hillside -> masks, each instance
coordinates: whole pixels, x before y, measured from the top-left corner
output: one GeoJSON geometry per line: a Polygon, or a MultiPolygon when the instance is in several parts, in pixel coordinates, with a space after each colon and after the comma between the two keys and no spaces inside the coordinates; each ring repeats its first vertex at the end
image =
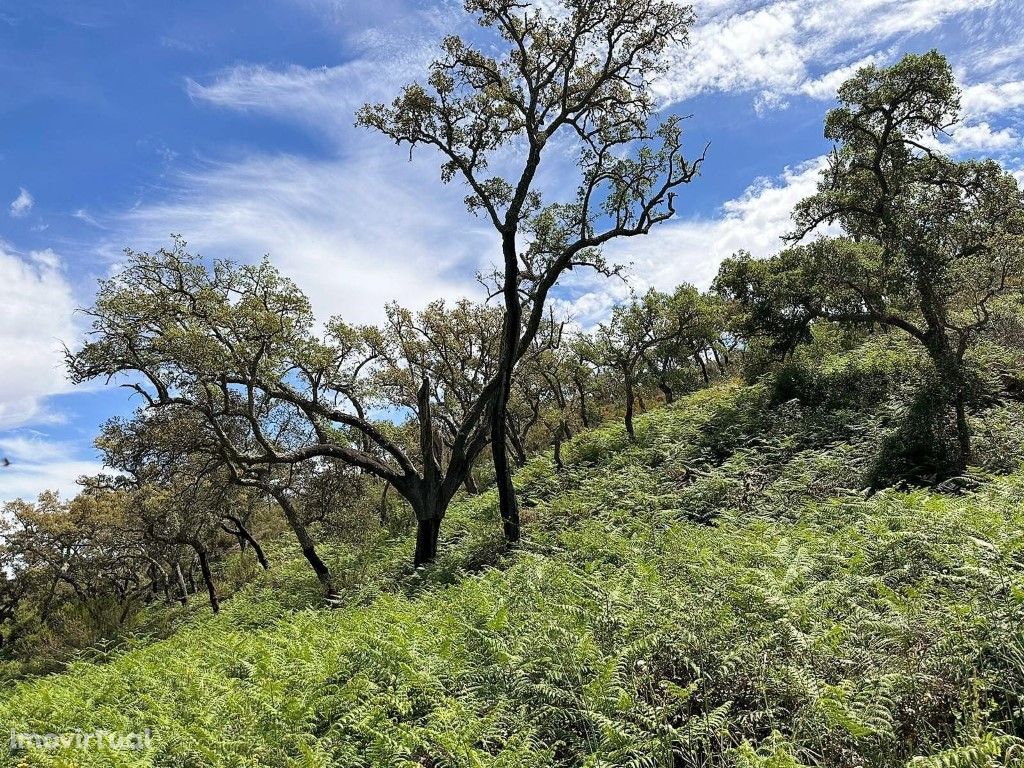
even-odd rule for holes
{"type": "MultiPolygon", "coordinates": [[[[152,731],[147,751],[0,752],[0,765],[161,766],[627,766],[788,766],[1005,765],[1020,754],[1024,684],[1024,472],[995,476],[972,470],[973,480],[938,490],[866,490],[893,414],[884,400],[863,411],[780,399],[777,387],[726,382],[637,418],[635,445],[616,424],[585,433],[564,447],[565,469],[557,472],[549,457],[536,457],[516,477],[524,503],[524,542],[514,553],[503,550],[493,491],[456,501],[448,517],[438,563],[414,573],[408,565],[408,539],[378,540],[362,549],[336,547],[328,552],[344,588],[337,608],[323,608],[312,575],[284,540],[275,547],[275,565],[227,600],[219,616],[197,611],[165,619],[181,626],[164,640],[137,639],[105,660],[75,662],[61,674],[20,682],[0,695],[0,721],[19,732],[152,731]]],[[[885,358],[844,357],[827,374],[833,387],[859,365],[881,381],[900,352],[885,358]]],[[[989,428],[978,454],[1015,455],[989,428]]],[[[1015,424],[1020,414],[1009,410],[987,423],[1015,424]]]]}

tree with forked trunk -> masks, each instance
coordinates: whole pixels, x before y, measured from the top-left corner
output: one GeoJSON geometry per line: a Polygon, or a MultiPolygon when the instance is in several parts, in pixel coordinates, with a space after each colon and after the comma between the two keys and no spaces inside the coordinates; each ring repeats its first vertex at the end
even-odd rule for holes
{"type": "Polygon", "coordinates": [[[497,58],[453,35],[443,40],[441,57],[432,64],[427,85],[409,85],[391,105],[367,105],[358,114],[359,123],[379,131],[397,142],[434,148],[442,156],[442,182],[460,178],[470,190],[466,200],[469,210],[486,218],[500,237],[500,253],[492,279],[495,296],[501,296],[503,313],[497,371],[486,387],[491,448],[506,539],[519,540],[519,513],[508,462],[508,410],[514,369],[528,350],[542,322],[549,293],[566,271],[585,266],[607,273],[614,271],[601,257],[600,247],[617,238],[641,235],[674,214],[674,190],[696,178],[703,157],[690,162],[683,156],[681,123],[676,117],[653,126],[656,108],[650,80],[664,69],[663,53],[669,44],[684,44],[693,16],[691,9],[668,0],[564,0],[551,11],[517,0],[467,0],[465,7],[491,36],[497,58]],[[560,201],[543,199],[539,177],[546,158],[577,150],[575,193],[560,201]],[[491,167],[498,164],[508,172],[493,174],[491,167]]]}
{"type": "Polygon", "coordinates": [[[306,297],[266,261],[251,266],[220,261],[209,268],[177,239],[173,248],[152,254],[129,252],[125,271],[101,284],[94,306],[86,311],[92,319],[92,336],[80,350],[67,356],[74,381],[126,376],[126,385],[144,399],[146,411],[165,413],[193,424],[208,456],[229,472],[233,483],[257,487],[276,498],[307,552],[291,487],[292,473],[314,461],[335,461],[386,482],[411,505],[419,525],[414,563],[421,565],[435,559],[441,519],[490,437],[486,414],[496,381],[494,312],[466,304],[449,309],[438,303],[416,315],[392,306],[383,328],[353,326],[334,318],[319,335],[306,297]],[[373,411],[391,413],[391,419],[372,419],[373,411]]]}

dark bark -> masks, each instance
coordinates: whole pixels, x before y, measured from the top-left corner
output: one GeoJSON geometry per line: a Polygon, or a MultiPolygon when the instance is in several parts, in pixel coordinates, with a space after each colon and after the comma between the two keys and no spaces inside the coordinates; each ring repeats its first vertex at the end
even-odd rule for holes
{"type": "MultiPolygon", "coordinates": [[[[494,405],[491,420],[492,431],[491,436],[492,456],[495,472],[495,480],[499,497],[499,508],[502,520],[505,539],[510,543],[517,543],[520,538],[520,515],[508,459],[507,450],[508,436],[506,412],[508,397],[508,388],[502,384],[504,395],[500,394],[494,405]]],[[[509,366],[508,373],[510,383],[511,366],[509,366]]]]}
{"type": "Polygon", "coordinates": [[[162,575],[154,563],[150,563],[149,568],[150,585],[151,595],[154,597],[159,594],[163,582],[162,575]]]}
{"type": "Polygon", "coordinates": [[[333,584],[330,570],[317,553],[315,544],[297,510],[285,491],[270,486],[267,490],[274,496],[281,508],[300,545],[303,555],[313,570],[317,578],[323,586],[328,596],[332,596],[336,594],[333,584]]]}
{"type": "Polygon", "coordinates": [[[479,495],[479,487],[473,475],[472,471],[468,471],[464,479],[464,486],[467,493],[471,495],[479,495]]]}
{"type": "Polygon", "coordinates": [[[250,537],[248,540],[253,549],[259,563],[264,570],[270,570],[270,564],[260,544],[254,538],[250,537]]]}
{"type": "Polygon", "coordinates": [[[554,451],[553,456],[556,467],[560,470],[564,468],[564,464],[561,450],[563,438],[567,434],[568,430],[564,422],[562,422],[557,430],[554,441],[554,451]]]}
{"type": "Polygon", "coordinates": [[[414,555],[414,566],[418,567],[433,562],[436,557],[440,526],[448,501],[443,495],[440,463],[437,451],[430,400],[430,387],[428,379],[424,377],[417,399],[418,416],[420,427],[420,442],[423,459],[423,478],[417,488],[418,492],[412,502],[417,518],[417,537],[414,555]]]}
{"type": "Polygon", "coordinates": [[[313,570],[317,578],[324,587],[328,595],[331,596],[336,595],[331,578],[330,570],[318,555],[314,546],[311,545],[302,547],[303,555],[313,570]]]}
{"type": "Polygon", "coordinates": [[[504,534],[507,543],[517,543],[520,538],[520,512],[507,456],[508,416],[507,408],[511,392],[513,370],[518,359],[522,328],[523,312],[520,295],[520,266],[516,235],[520,213],[526,200],[532,180],[540,161],[541,146],[532,143],[526,165],[512,201],[507,210],[502,235],[502,252],[504,267],[502,291],[505,313],[502,327],[497,374],[498,385],[491,411],[491,447],[504,534]]]}
{"type": "MultiPolygon", "coordinates": [[[[508,433],[509,437],[509,442],[512,449],[514,463],[520,468],[526,465],[527,457],[527,453],[521,436],[517,430],[513,429],[509,429],[508,433]]],[[[525,434],[526,430],[522,432],[525,434]]]]}
{"type": "Polygon", "coordinates": [[[223,527],[238,538],[241,552],[245,551],[246,545],[251,546],[256,556],[259,563],[264,570],[268,570],[270,565],[264,551],[258,541],[253,537],[251,533],[240,518],[234,515],[226,516],[231,520],[235,527],[233,531],[225,525],[223,527]]]}
{"type": "Polygon", "coordinates": [[[204,547],[197,545],[193,545],[197,553],[203,580],[206,586],[208,592],[210,605],[215,614],[219,613],[220,605],[215,585],[209,563],[208,554],[204,547]]]}
{"type": "Polygon", "coordinates": [[[703,381],[705,385],[708,385],[710,381],[709,374],[705,361],[700,353],[694,354],[694,358],[701,370],[703,381]]]}
{"type": "Polygon", "coordinates": [[[417,519],[417,535],[413,566],[418,567],[432,563],[436,559],[441,521],[439,518],[417,519]]]}
{"type": "Polygon", "coordinates": [[[634,420],[634,412],[635,394],[633,384],[630,376],[627,372],[625,375],[625,387],[626,391],[625,416],[624,418],[626,431],[631,441],[635,441],[634,420]]]}
{"type": "Polygon", "coordinates": [[[576,381],[577,390],[579,397],[579,404],[581,423],[584,429],[589,429],[591,425],[590,422],[586,405],[586,390],[582,382],[578,378],[576,381]]]}
{"type": "Polygon", "coordinates": [[[726,366],[728,358],[723,351],[721,356],[713,344],[711,347],[711,352],[717,367],[720,374],[724,374],[726,370],[726,366]]]}

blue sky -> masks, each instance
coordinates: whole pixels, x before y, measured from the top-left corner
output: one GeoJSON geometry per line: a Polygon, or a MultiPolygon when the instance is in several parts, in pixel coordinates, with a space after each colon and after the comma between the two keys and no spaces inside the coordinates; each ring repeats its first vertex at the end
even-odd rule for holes
{"type": "MultiPolygon", "coordinates": [[[[268,0],[258,3],[0,0],[0,452],[14,463],[0,473],[0,501],[54,487],[70,492],[76,475],[99,469],[91,442],[101,422],[134,406],[123,389],[98,387],[73,390],[63,381],[61,342],[73,346],[83,330],[73,308],[89,303],[97,279],[115,270],[123,248],[154,249],[179,232],[203,255],[254,260],[266,253],[310,294],[318,314],[372,322],[391,298],[413,306],[441,296],[479,295],[473,276],[496,256],[492,234],[462,208],[463,189],[439,187],[436,158],[420,151],[413,160],[381,137],[353,128],[353,113],[363,102],[388,100],[403,83],[420,78],[443,34],[478,34],[457,3],[398,0],[268,0]]],[[[721,259],[741,247],[763,256],[776,249],[793,203],[811,190],[826,146],[821,134],[822,119],[838,84],[864,62],[891,63],[903,53],[939,48],[951,59],[963,88],[963,123],[942,142],[951,154],[993,156],[1020,175],[1024,165],[1024,4],[1018,0],[792,0],[757,2],[710,0],[694,4],[699,18],[687,47],[671,51],[671,71],[655,85],[664,112],[692,115],[685,126],[692,152],[712,142],[704,172],[677,200],[680,216],[647,238],[610,249],[612,260],[630,264],[631,286],[669,288],[684,280],[706,286],[721,259]]],[[[585,323],[600,317],[630,289],[622,284],[576,275],[558,298],[585,323]]],[[[551,189],[572,176],[568,160],[557,159],[544,173],[551,189]]]]}

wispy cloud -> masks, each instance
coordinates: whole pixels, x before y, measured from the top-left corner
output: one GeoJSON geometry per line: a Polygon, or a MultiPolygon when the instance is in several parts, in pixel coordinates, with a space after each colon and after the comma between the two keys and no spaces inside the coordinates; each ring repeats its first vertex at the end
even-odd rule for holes
{"type": "Polygon", "coordinates": [[[310,295],[319,316],[340,314],[350,321],[379,320],[384,304],[394,299],[417,307],[432,298],[476,293],[474,274],[496,250],[490,231],[465,213],[459,188],[439,189],[434,169],[426,164],[410,163],[384,145],[384,153],[365,146],[347,156],[331,160],[314,160],[288,155],[256,156],[235,164],[208,164],[176,178],[177,191],[167,200],[133,209],[117,223],[115,239],[146,249],[165,244],[169,232],[181,232],[206,256],[225,256],[250,261],[267,254],[310,295]]]}
{"type": "Polygon", "coordinates": [[[0,246],[0,273],[5,277],[0,283],[0,371],[0,429],[7,429],[42,418],[43,401],[46,397],[67,390],[63,367],[62,342],[73,343],[76,333],[73,315],[75,306],[70,286],[64,275],[59,257],[50,250],[33,252],[25,256],[16,255],[0,246]]]}
{"type": "Polygon", "coordinates": [[[224,108],[270,115],[336,135],[351,127],[355,111],[365,99],[364,95],[378,79],[379,67],[372,61],[359,60],[343,65],[328,67],[308,68],[295,65],[275,70],[261,65],[239,65],[220,73],[216,78],[205,84],[189,79],[186,84],[187,91],[193,100],[224,108]]]}
{"type": "Polygon", "coordinates": [[[100,222],[85,209],[80,208],[71,213],[72,217],[94,227],[102,229],[105,228],[100,222]]]}
{"type": "Polygon", "coordinates": [[[18,196],[10,203],[9,210],[11,217],[20,218],[25,216],[30,212],[34,205],[34,199],[28,190],[23,187],[21,187],[18,196]]]}

